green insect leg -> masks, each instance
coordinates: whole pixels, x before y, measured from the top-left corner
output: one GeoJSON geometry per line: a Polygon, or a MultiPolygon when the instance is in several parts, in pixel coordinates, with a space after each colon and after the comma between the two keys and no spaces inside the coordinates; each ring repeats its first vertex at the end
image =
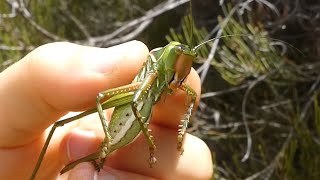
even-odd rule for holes
{"type": "Polygon", "coordinates": [[[95,160],[99,158],[100,154],[100,152],[97,152],[93,153],[89,155],[79,159],[75,161],[70,163],[63,168],[60,172],[60,174],[62,174],[72,169],[77,165],[80,163],[85,162],[90,162],[90,161],[94,163],[96,170],[100,171],[99,170],[102,168],[97,168],[97,165],[95,164],[95,160]]]}
{"type": "Polygon", "coordinates": [[[106,99],[119,94],[122,93],[132,92],[137,90],[140,87],[141,83],[142,82],[135,82],[135,83],[107,90],[99,93],[96,100],[97,104],[97,111],[99,115],[103,129],[104,133],[105,133],[105,137],[102,143],[101,144],[101,151],[100,155],[98,159],[98,163],[95,165],[97,169],[101,169],[102,168],[105,161],[105,159],[109,153],[108,154],[108,150],[110,146],[110,142],[112,138],[111,138],[110,134],[107,129],[108,129],[107,120],[106,121],[106,116],[103,112],[102,101],[106,99]]]}
{"type": "Polygon", "coordinates": [[[142,117],[138,109],[138,105],[144,95],[147,94],[147,93],[155,79],[156,79],[157,75],[156,73],[150,73],[147,77],[143,82],[139,90],[137,90],[134,96],[132,104],[132,109],[135,116],[140,125],[142,131],[147,140],[149,148],[150,153],[149,162],[150,167],[152,167],[152,165],[156,163],[156,159],[154,155],[154,153],[156,149],[153,136],[151,135],[146,123],[144,123],[145,121],[145,117],[142,117]]]}
{"type": "Polygon", "coordinates": [[[177,148],[183,155],[183,151],[184,151],[182,146],[184,138],[190,119],[197,95],[195,91],[192,88],[185,84],[184,84],[179,88],[186,92],[189,97],[191,97],[191,100],[187,108],[187,111],[179,126],[178,135],[178,144],[177,148]]]}

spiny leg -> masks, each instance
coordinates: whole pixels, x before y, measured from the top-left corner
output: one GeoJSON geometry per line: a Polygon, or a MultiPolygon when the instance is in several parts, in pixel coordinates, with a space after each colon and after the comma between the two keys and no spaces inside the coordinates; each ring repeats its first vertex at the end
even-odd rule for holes
{"type": "Polygon", "coordinates": [[[131,92],[136,90],[140,87],[141,83],[142,82],[136,82],[131,84],[115,88],[100,92],[97,97],[96,101],[97,105],[97,111],[99,115],[103,129],[104,133],[105,133],[105,137],[102,143],[101,144],[101,150],[100,155],[98,159],[99,162],[95,165],[97,170],[102,168],[105,161],[105,159],[108,153],[107,152],[109,148],[110,144],[110,143],[112,139],[109,132],[108,131],[108,127],[106,117],[104,113],[103,112],[101,100],[102,102],[105,98],[113,96],[118,94],[121,93],[131,92]]]}
{"type": "Polygon", "coordinates": [[[60,173],[62,174],[68,171],[73,168],[78,164],[84,162],[92,161],[97,171],[98,170],[99,170],[103,167],[106,156],[107,158],[108,150],[108,146],[111,139],[111,138],[107,129],[106,119],[103,113],[103,109],[107,109],[112,107],[119,106],[126,103],[131,102],[132,98],[130,98],[130,97],[134,96],[129,93],[126,94],[124,93],[135,91],[137,88],[142,83],[138,82],[137,83],[131,84],[124,86],[108,90],[102,92],[97,95],[103,94],[99,97],[103,97],[98,100],[98,96],[97,99],[98,103],[96,111],[98,112],[101,122],[103,126],[104,132],[108,132],[106,134],[105,133],[106,137],[104,140],[100,145],[101,149],[100,151],[89,155],[79,159],[66,165],[61,171],[60,173]],[[108,97],[115,97],[119,93],[125,94],[120,99],[113,99],[111,98],[106,101],[100,102],[103,100],[108,97]],[[94,160],[98,160],[98,164],[96,161],[94,160]],[[130,101],[127,100],[130,99],[130,101]]]}
{"type": "MultiPolygon", "coordinates": [[[[49,144],[54,133],[56,128],[59,127],[63,126],[66,124],[79,119],[93,113],[97,112],[97,109],[95,108],[91,108],[93,109],[88,110],[77,115],[69,118],[58,121],[55,123],[54,123],[44,144],[40,154],[37,162],[30,178],[31,180],[35,179],[37,173],[40,167],[49,144]]],[[[132,101],[133,94],[131,93],[126,93],[121,96],[121,99],[114,99],[110,98],[107,102],[102,104],[102,109],[108,109],[112,107],[119,106],[125,104],[126,104],[132,101]]]]}
{"type": "MultiPolygon", "coordinates": [[[[89,162],[89,161],[93,162],[93,164],[96,170],[100,170],[103,166],[104,162],[103,161],[101,166],[101,164],[96,162],[97,158],[99,160],[103,158],[101,156],[105,157],[107,156],[105,151],[101,152],[101,150],[97,152],[96,152],[84,157],[77,160],[68,164],[62,169],[60,173],[62,174],[68,171],[73,168],[78,164],[84,162],[89,162]]],[[[129,92],[127,93],[123,93],[119,95],[116,95],[108,99],[107,101],[103,102],[102,107],[104,109],[108,109],[112,107],[120,106],[124,104],[126,104],[132,102],[133,94],[133,92],[129,92]]],[[[97,112],[97,109],[95,108],[90,110],[89,110],[74,117],[73,118],[73,119],[77,119],[95,112],[97,112]],[[82,115],[81,116],[81,117],[78,116],[82,115]]]]}
{"type": "Polygon", "coordinates": [[[101,101],[108,97],[114,96],[115,95],[121,93],[131,92],[137,90],[140,86],[141,82],[138,82],[131,84],[115,88],[103,91],[98,94],[96,99],[97,109],[99,115],[103,128],[104,132],[106,136],[107,140],[110,140],[111,138],[109,134],[107,129],[106,118],[103,112],[102,105],[101,101]]]}
{"type": "Polygon", "coordinates": [[[91,109],[91,110],[86,111],[73,117],[68,118],[63,120],[57,121],[59,122],[54,123],[51,129],[43,147],[40,154],[37,162],[30,178],[31,180],[35,179],[37,173],[40,167],[49,144],[54,133],[57,127],[60,127],[65,125],[66,124],[83,117],[85,116],[93,113],[97,111],[95,109],[91,109]]]}
{"type": "Polygon", "coordinates": [[[147,140],[149,148],[150,153],[149,162],[150,167],[152,167],[153,164],[156,163],[156,159],[154,155],[154,152],[156,148],[153,137],[149,132],[150,131],[147,126],[145,117],[142,117],[139,111],[140,111],[139,103],[140,101],[143,97],[147,93],[155,79],[156,79],[157,75],[156,73],[150,73],[147,77],[143,82],[139,90],[137,90],[134,96],[132,104],[132,110],[134,114],[140,125],[142,131],[147,140]]]}
{"type": "Polygon", "coordinates": [[[197,95],[195,91],[192,88],[185,84],[179,87],[179,88],[186,92],[189,97],[191,97],[191,100],[188,107],[187,106],[187,111],[184,117],[181,121],[181,124],[179,125],[178,136],[178,144],[177,148],[183,155],[183,150],[182,146],[184,138],[190,119],[197,95]]]}

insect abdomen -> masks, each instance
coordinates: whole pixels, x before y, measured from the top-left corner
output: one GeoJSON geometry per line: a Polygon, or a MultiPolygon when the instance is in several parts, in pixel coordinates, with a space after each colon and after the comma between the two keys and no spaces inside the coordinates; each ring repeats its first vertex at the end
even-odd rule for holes
{"type": "MultiPolygon", "coordinates": [[[[120,106],[116,107],[112,115],[108,130],[112,138],[111,143],[111,149],[117,149],[130,143],[137,137],[141,131],[141,127],[134,114],[132,111],[131,104],[127,104],[120,106]]],[[[146,100],[146,101],[138,103],[138,109],[140,113],[144,118],[144,123],[148,121],[150,117],[152,106],[152,101],[150,100],[146,100]]]]}

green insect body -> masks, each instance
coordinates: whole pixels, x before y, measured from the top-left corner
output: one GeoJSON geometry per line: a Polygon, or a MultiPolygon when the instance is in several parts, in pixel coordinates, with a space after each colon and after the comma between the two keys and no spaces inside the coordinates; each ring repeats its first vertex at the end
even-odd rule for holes
{"type": "Polygon", "coordinates": [[[187,111],[179,126],[178,139],[178,150],[182,151],[182,145],[183,139],[192,111],[195,101],[197,95],[194,90],[185,84],[183,82],[190,72],[192,65],[192,61],[197,57],[196,48],[191,49],[189,46],[176,42],[170,42],[167,46],[150,51],[148,58],[144,65],[131,84],[101,92],[97,97],[97,108],[86,111],[76,116],[56,122],[53,126],[42,150],[32,175],[30,179],[34,179],[40,166],[46,151],[47,147],[56,128],[70,122],[78,119],[94,112],[98,112],[102,125],[105,134],[105,138],[102,143],[99,151],[75,161],[65,166],[61,171],[61,174],[71,169],[79,163],[89,161],[93,162],[97,170],[102,168],[106,158],[114,151],[132,142],[142,132],[148,143],[150,154],[149,163],[151,167],[156,161],[154,154],[156,147],[152,136],[148,128],[148,124],[152,113],[152,108],[160,99],[163,94],[169,94],[178,89],[184,90],[191,99],[187,107],[187,111]],[[115,106],[109,125],[107,123],[103,109],[107,109],[115,106]]]}

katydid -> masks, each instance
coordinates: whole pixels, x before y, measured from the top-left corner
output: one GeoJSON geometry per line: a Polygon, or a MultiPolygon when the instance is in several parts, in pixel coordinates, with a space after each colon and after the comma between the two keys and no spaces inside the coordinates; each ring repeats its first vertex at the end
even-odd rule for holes
{"type": "Polygon", "coordinates": [[[190,119],[197,95],[195,91],[184,82],[191,70],[193,61],[197,56],[197,50],[203,45],[216,39],[232,36],[234,35],[227,35],[205,41],[193,48],[191,48],[187,45],[172,41],[164,47],[151,50],[146,61],[134,79],[131,84],[103,91],[98,94],[96,100],[96,107],[69,118],[58,121],[54,123],[51,129],[40,154],[30,179],[34,180],[39,169],[51,139],[56,128],[73,121],[93,113],[98,113],[100,118],[105,137],[101,144],[99,151],[72,162],[64,167],[60,172],[62,174],[74,168],[78,163],[92,161],[97,171],[102,168],[106,159],[114,151],[124,146],[129,144],[142,132],[146,139],[149,147],[149,163],[151,167],[156,161],[154,154],[156,147],[152,136],[149,132],[148,126],[152,111],[152,107],[159,101],[162,95],[174,93],[178,89],[182,90],[190,97],[187,106],[187,111],[179,126],[177,141],[177,148],[182,154],[183,150],[182,145],[187,126],[190,119]],[[106,117],[102,110],[115,107],[109,123],[107,125],[106,117]]]}
{"type": "Polygon", "coordinates": [[[156,161],[154,154],[156,147],[152,136],[149,131],[148,126],[152,111],[153,105],[157,103],[163,94],[170,94],[179,89],[183,90],[188,95],[190,100],[187,105],[187,111],[179,126],[177,148],[182,154],[183,150],[182,145],[184,136],[186,132],[187,126],[190,119],[197,95],[193,89],[184,83],[184,81],[191,71],[193,61],[197,56],[197,50],[203,43],[193,48],[178,42],[171,42],[164,47],[152,50],[143,66],[132,82],[131,84],[115,88],[100,92],[97,96],[96,103],[96,108],[91,109],[73,117],[58,121],[53,125],[46,140],[32,174],[30,180],[35,178],[45,154],[50,141],[56,128],[90,114],[98,112],[105,136],[98,151],[68,164],[61,170],[61,174],[71,169],[81,162],[85,162],[92,161],[98,171],[101,169],[106,159],[114,151],[130,143],[142,132],[146,139],[149,147],[149,163],[151,167],[156,161]],[[114,111],[111,118],[110,123],[107,123],[105,114],[103,112],[104,109],[112,108],[115,107],[114,111]]]}
{"type": "Polygon", "coordinates": [[[150,51],[148,58],[143,67],[134,79],[131,84],[124,86],[104,91],[99,93],[96,100],[97,104],[97,108],[86,111],[76,116],[56,122],[53,126],[42,150],[32,175],[30,179],[34,179],[43,159],[45,153],[55,129],[60,126],[78,119],[91,113],[98,112],[105,135],[105,137],[98,152],[89,155],[73,162],[69,164],[62,169],[61,173],[68,171],[81,162],[89,161],[93,161],[97,170],[101,169],[106,158],[114,151],[132,142],[141,131],[147,140],[150,152],[149,165],[155,164],[156,160],[154,153],[156,147],[153,138],[150,134],[147,126],[150,119],[153,105],[159,101],[162,94],[173,93],[176,89],[180,89],[184,91],[191,97],[187,108],[187,112],[185,116],[181,121],[179,128],[178,139],[178,150],[182,151],[182,145],[183,139],[192,111],[197,95],[195,91],[183,82],[190,72],[193,60],[196,58],[196,48],[191,49],[189,46],[176,42],[170,42],[167,46],[150,51]],[[107,124],[106,118],[103,109],[115,107],[109,124],[107,124]]]}

